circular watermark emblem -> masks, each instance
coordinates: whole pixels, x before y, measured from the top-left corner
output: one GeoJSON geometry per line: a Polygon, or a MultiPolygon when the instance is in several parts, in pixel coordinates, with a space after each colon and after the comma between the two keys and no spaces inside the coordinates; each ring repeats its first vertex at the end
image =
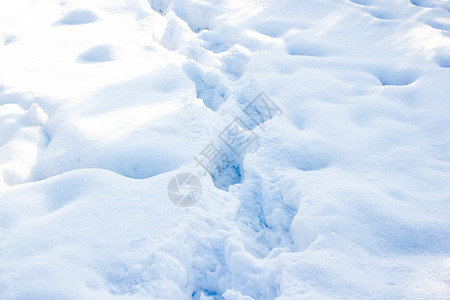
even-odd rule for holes
{"type": "Polygon", "coordinates": [[[189,173],[180,173],[172,178],[168,185],[168,195],[171,201],[175,204],[182,207],[192,206],[200,199],[202,191],[200,180],[194,175],[189,173]]]}

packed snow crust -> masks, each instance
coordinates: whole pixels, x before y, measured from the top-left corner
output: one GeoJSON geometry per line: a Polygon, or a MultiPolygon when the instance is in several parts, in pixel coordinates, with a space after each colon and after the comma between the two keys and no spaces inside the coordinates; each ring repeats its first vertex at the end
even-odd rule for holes
{"type": "Polygon", "coordinates": [[[442,0],[263,0],[66,0],[0,1],[0,299],[215,299],[238,300],[265,299],[450,299],[450,2],[442,0]],[[170,180],[182,172],[192,173],[201,180],[202,196],[194,206],[180,208],[170,201],[167,190],[170,180]],[[248,125],[248,135],[258,137],[251,146],[234,151],[221,142],[221,133],[236,118],[248,125]],[[262,91],[281,111],[273,118],[254,123],[245,109],[262,91]],[[209,174],[194,159],[212,142],[228,157],[209,174]]]}

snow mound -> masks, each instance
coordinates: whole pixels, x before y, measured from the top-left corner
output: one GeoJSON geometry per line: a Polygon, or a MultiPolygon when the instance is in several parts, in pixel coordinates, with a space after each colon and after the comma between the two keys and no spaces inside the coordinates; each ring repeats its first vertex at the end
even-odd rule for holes
{"type": "Polygon", "coordinates": [[[85,9],[75,9],[77,10],[73,10],[68,13],[55,24],[62,25],[78,25],[92,23],[96,22],[99,18],[98,17],[93,11],[85,9]]]}
{"type": "Polygon", "coordinates": [[[111,61],[115,59],[116,53],[116,48],[112,45],[106,44],[102,44],[104,45],[98,45],[91,48],[83,52],[78,56],[77,61],[81,62],[92,63],[98,63],[111,61]]]}

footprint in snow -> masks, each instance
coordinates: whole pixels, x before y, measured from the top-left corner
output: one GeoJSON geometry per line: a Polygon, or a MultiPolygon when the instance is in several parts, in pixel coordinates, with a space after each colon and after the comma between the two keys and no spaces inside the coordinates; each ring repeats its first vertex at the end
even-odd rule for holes
{"type": "Polygon", "coordinates": [[[437,6],[437,4],[435,0],[410,0],[411,4],[416,6],[421,7],[428,8],[437,6]]]}
{"type": "Polygon", "coordinates": [[[212,71],[209,72],[199,64],[191,60],[183,64],[183,69],[185,73],[190,80],[194,82],[196,90],[197,98],[202,99],[206,107],[207,107],[216,112],[220,107],[227,99],[229,95],[227,86],[221,82],[220,75],[212,71]]]}
{"type": "Polygon", "coordinates": [[[17,39],[17,37],[13,35],[6,35],[3,39],[3,45],[5,45],[5,46],[10,44],[16,41],[17,39]]]}
{"type": "Polygon", "coordinates": [[[329,55],[329,49],[325,46],[317,43],[313,43],[308,41],[304,38],[300,39],[293,37],[289,37],[285,39],[286,46],[286,50],[289,55],[296,56],[304,56],[319,57],[323,57],[329,55]]]}
{"type": "Polygon", "coordinates": [[[282,36],[290,30],[293,29],[309,29],[311,26],[305,23],[301,23],[300,24],[298,20],[294,25],[292,22],[279,20],[268,20],[260,22],[253,25],[253,27],[256,31],[260,33],[274,38],[278,38],[282,36]]]}
{"type": "Polygon", "coordinates": [[[424,23],[432,27],[432,28],[445,31],[450,32],[450,16],[448,12],[442,9],[438,8],[433,8],[426,13],[422,15],[421,14],[420,20],[424,23]]]}
{"type": "Polygon", "coordinates": [[[423,73],[419,70],[411,68],[397,68],[393,67],[391,68],[383,66],[378,66],[369,68],[368,72],[378,79],[383,86],[405,86],[414,83],[418,79],[419,79],[422,74],[423,73]]]}
{"type": "Polygon", "coordinates": [[[231,80],[236,80],[240,78],[243,74],[245,70],[246,66],[250,60],[250,52],[246,48],[239,45],[235,45],[230,49],[222,55],[221,60],[222,63],[221,70],[229,76],[231,80]]]}
{"type": "Polygon", "coordinates": [[[377,8],[378,9],[369,9],[368,12],[369,14],[378,19],[383,20],[393,20],[398,18],[399,16],[397,11],[389,10],[385,9],[381,9],[377,8]]]}
{"type": "Polygon", "coordinates": [[[450,68],[450,52],[448,53],[440,53],[435,56],[435,60],[438,64],[440,67],[445,68],[450,68]]]}

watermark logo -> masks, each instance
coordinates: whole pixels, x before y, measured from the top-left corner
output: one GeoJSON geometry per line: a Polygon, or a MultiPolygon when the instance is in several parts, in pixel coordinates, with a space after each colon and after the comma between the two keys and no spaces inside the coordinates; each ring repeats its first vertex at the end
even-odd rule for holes
{"type": "Polygon", "coordinates": [[[200,181],[196,176],[190,173],[180,173],[172,178],[168,186],[168,195],[171,201],[175,204],[182,207],[186,207],[194,205],[201,197],[202,189],[200,181]]]}
{"type": "Polygon", "coordinates": [[[236,118],[218,135],[219,139],[223,141],[226,146],[237,155],[240,156],[243,154],[246,149],[258,139],[258,135],[253,131],[248,128],[240,118],[236,118]]]}
{"type": "Polygon", "coordinates": [[[277,106],[275,102],[271,99],[262,91],[253,101],[249,103],[243,111],[250,117],[254,124],[258,126],[264,131],[264,123],[269,120],[273,118],[282,114],[282,110],[277,106]]]}
{"type": "MultiPolygon", "coordinates": [[[[264,131],[265,122],[283,114],[282,110],[262,91],[254,100],[248,103],[246,107],[242,110],[242,118],[237,117],[220,132],[216,139],[212,141],[194,158],[197,163],[196,166],[201,166],[212,178],[216,187],[227,191],[229,186],[240,182],[242,177],[242,161],[245,154],[252,149],[250,147],[258,141],[259,137],[255,131],[256,127],[264,131]]],[[[168,192],[170,200],[177,205],[184,207],[194,205],[199,199],[201,195],[201,187],[200,182],[197,177],[189,173],[181,173],[173,178],[169,183],[168,192]]]]}

